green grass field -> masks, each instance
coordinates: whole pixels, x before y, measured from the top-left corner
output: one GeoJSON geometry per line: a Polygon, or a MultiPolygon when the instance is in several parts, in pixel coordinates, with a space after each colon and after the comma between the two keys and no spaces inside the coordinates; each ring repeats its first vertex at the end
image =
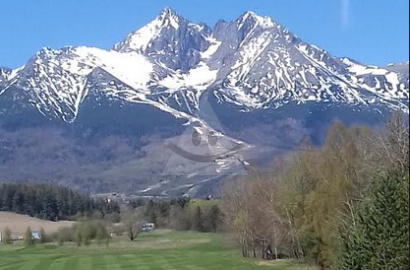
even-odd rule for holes
{"type": "Polygon", "coordinates": [[[123,239],[116,239],[108,247],[95,245],[78,248],[72,245],[67,245],[62,247],[50,245],[27,248],[17,245],[6,247],[0,247],[0,270],[75,270],[79,269],[86,270],[124,270],[128,269],[149,270],[222,270],[230,269],[239,270],[296,270],[311,269],[304,266],[292,265],[287,262],[272,263],[271,265],[263,265],[259,262],[247,261],[240,257],[237,251],[229,249],[220,243],[218,235],[207,235],[191,233],[166,233],[158,233],[142,236],[134,244],[123,239]]]}

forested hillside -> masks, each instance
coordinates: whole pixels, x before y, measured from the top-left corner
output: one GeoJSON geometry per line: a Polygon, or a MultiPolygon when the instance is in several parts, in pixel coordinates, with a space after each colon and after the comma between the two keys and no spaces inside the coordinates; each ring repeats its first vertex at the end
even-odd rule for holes
{"type": "Polygon", "coordinates": [[[0,187],[0,211],[8,211],[20,214],[25,214],[42,219],[54,221],[72,218],[76,215],[84,216],[85,215],[90,215],[95,211],[101,212],[103,215],[114,212],[119,212],[119,207],[117,203],[113,202],[108,202],[104,200],[94,200],[87,194],[82,194],[67,188],[55,186],[39,184],[2,184],[0,187]]]}

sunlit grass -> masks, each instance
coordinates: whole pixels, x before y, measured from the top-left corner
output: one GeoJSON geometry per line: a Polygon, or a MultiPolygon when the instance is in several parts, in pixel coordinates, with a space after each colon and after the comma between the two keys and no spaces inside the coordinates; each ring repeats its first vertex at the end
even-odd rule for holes
{"type": "Polygon", "coordinates": [[[230,269],[239,270],[298,270],[311,269],[285,261],[273,263],[245,260],[241,258],[236,250],[229,249],[219,241],[220,236],[211,234],[165,232],[142,235],[136,242],[132,243],[123,238],[116,239],[108,246],[93,244],[89,247],[83,247],[77,248],[73,243],[61,247],[54,245],[37,246],[32,248],[26,248],[18,245],[0,248],[0,270],[74,270],[78,269],[87,270],[117,270],[133,269],[150,270],[224,270],[230,269]]]}

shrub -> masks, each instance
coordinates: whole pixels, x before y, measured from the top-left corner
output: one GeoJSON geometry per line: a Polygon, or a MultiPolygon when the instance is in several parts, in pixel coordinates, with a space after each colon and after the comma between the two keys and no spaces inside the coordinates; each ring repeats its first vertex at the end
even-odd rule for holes
{"type": "Polygon", "coordinates": [[[28,227],[24,235],[24,242],[25,246],[32,246],[36,243],[35,242],[32,236],[32,231],[30,227],[28,227]]]}
{"type": "Polygon", "coordinates": [[[13,243],[12,234],[11,230],[7,227],[6,227],[2,234],[2,243],[6,245],[9,245],[13,243]]]}

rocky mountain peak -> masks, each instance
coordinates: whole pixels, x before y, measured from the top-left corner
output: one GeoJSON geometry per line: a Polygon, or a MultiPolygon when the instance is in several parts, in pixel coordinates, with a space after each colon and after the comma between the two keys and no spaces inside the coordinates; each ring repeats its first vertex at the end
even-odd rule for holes
{"type": "Polygon", "coordinates": [[[179,19],[186,20],[178,13],[172,9],[168,7],[166,8],[164,8],[160,13],[158,18],[163,19],[161,20],[171,19],[171,18],[176,20],[177,21],[181,20],[179,19]]]}
{"type": "Polygon", "coordinates": [[[252,27],[259,26],[263,28],[270,28],[275,26],[275,24],[270,17],[262,17],[253,12],[247,12],[243,14],[237,19],[238,27],[240,29],[247,25],[251,25],[252,27]]]}
{"type": "MultiPolygon", "coordinates": [[[[8,68],[2,67],[0,67],[0,87],[1,85],[6,83],[9,77],[12,70],[8,68]]],[[[0,91],[1,93],[1,88],[0,91]]]]}
{"type": "Polygon", "coordinates": [[[87,47],[64,48],[60,50],[45,48],[40,51],[22,68],[11,71],[0,69],[0,95],[8,89],[23,89],[22,93],[30,100],[30,106],[36,106],[43,113],[75,121],[84,98],[90,90],[89,75],[95,69],[100,69],[105,76],[93,78],[101,88],[95,93],[108,94],[126,101],[159,102],[162,109],[182,111],[193,116],[200,110],[200,100],[205,92],[213,91],[214,96],[221,102],[227,102],[251,110],[284,106],[290,102],[301,104],[309,102],[332,103],[345,103],[353,106],[358,105],[370,106],[375,103],[395,109],[403,108],[408,112],[408,64],[380,68],[367,66],[346,58],[336,58],[316,46],[308,44],[297,38],[287,29],[277,24],[268,17],[262,17],[252,12],[246,12],[232,22],[219,21],[213,29],[204,24],[199,24],[188,21],[170,8],[166,8],[153,20],[145,26],[130,34],[110,51],[87,47]],[[103,81],[112,77],[117,80],[111,81],[103,81]]]}

